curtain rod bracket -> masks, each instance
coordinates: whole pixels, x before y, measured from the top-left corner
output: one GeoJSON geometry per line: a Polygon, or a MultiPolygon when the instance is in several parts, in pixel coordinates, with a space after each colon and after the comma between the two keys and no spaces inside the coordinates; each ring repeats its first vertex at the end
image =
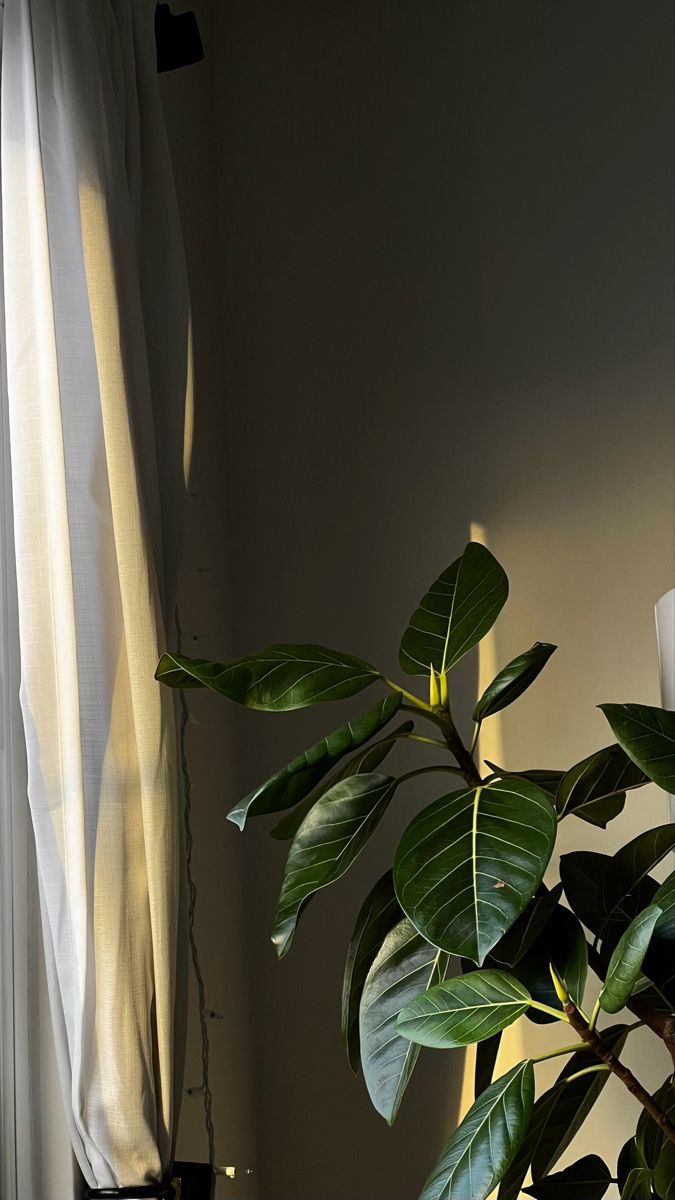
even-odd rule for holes
{"type": "Polygon", "coordinates": [[[169,3],[157,3],[155,10],[155,38],[158,74],[192,65],[203,60],[204,51],[196,16],[193,11],[177,14],[172,14],[169,3]]]}

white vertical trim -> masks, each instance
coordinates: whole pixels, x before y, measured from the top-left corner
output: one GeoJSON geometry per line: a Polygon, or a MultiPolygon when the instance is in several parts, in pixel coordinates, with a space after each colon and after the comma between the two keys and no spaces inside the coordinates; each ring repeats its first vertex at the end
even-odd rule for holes
{"type": "MultiPolygon", "coordinates": [[[[675,710],[675,588],[660,598],[655,608],[662,704],[666,709],[675,710]]],[[[675,797],[670,796],[670,818],[675,821],[675,797]]]]}

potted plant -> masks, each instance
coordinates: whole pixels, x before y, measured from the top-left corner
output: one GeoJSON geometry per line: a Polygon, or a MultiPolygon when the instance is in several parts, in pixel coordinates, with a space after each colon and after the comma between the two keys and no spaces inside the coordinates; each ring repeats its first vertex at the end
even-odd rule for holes
{"type": "Polygon", "coordinates": [[[389,869],[364,900],[347,950],[342,999],[342,1032],[349,1064],[362,1076],[376,1110],[393,1123],[422,1045],[442,1049],[477,1044],[475,1103],[454,1131],[423,1187],[419,1200],[486,1200],[498,1186],[500,1200],[515,1200],[523,1192],[540,1200],[597,1200],[616,1182],[623,1200],[675,1200],[675,871],[660,886],[650,873],[675,847],[675,825],[668,823],[640,834],[613,855],[580,849],[562,856],[558,883],[544,884],[560,823],[571,818],[603,828],[624,809],[627,792],[650,782],[675,793],[675,713],[637,704],[601,704],[615,741],[564,771],[529,768],[515,772],[475,758],[481,724],[518,698],[535,680],[556,647],[538,642],[500,670],[474,707],[472,740],[463,740],[451,714],[449,678],[454,667],[490,630],[508,597],[508,576],[486,547],[470,542],[462,555],[435,580],[411,617],[400,645],[400,666],[405,675],[424,678],[429,694],[422,696],[359,658],[315,645],[277,645],[226,665],[165,653],[156,677],[173,688],[205,687],[252,709],[284,711],[351,697],[370,687],[385,687],[377,701],[292,760],[242,799],[227,816],[241,829],[260,814],[284,813],[272,834],[290,841],[272,936],[279,958],[290,950],[301,913],[317,892],[342,877],[363,849],[399,790],[422,773],[446,774],[441,795],[410,821],[389,869]],[[560,1171],[557,1166],[612,1073],[636,1097],[636,1131],[610,1167],[593,1153],[560,1171]],[[492,1079],[502,1030],[523,1017],[550,1023],[551,1049],[492,1079]],[[647,1026],[663,1042],[665,1081],[653,1096],[622,1061],[624,1044],[638,1026],[647,1026]],[[429,752],[429,764],[396,774],[388,767],[393,747],[413,741],[429,752]],[[564,1065],[554,1086],[536,1096],[536,1064],[559,1055],[564,1065]],[[627,1009],[630,1018],[606,1022],[627,1009]],[[597,979],[587,987],[589,968],[597,979]]]}

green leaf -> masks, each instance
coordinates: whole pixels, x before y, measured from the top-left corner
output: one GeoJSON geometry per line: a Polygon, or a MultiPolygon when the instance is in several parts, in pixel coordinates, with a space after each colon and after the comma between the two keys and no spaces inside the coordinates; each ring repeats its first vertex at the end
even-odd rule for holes
{"type": "Polygon", "coordinates": [[[660,886],[655,894],[653,903],[660,908],[661,912],[654,931],[660,938],[670,940],[675,939],[675,872],[674,870],[660,886]]]}
{"type": "Polygon", "coordinates": [[[537,787],[523,780],[508,780],[449,794],[423,810],[406,829],[396,854],[394,868],[395,887],[401,906],[421,934],[449,952],[470,958],[480,964],[529,903],[541,882],[554,846],[557,822],[549,800],[537,787]]]}
{"type": "Polygon", "coordinates": [[[651,1200],[653,1194],[651,1188],[652,1172],[649,1168],[643,1167],[636,1167],[631,1169],[621,1190],[621,1200],[651,1200]]]}
{"type": "Polygon", "coordinates": [[[501,1042],[502,1033],[500,1032],[477,1044],[474,1077],[474,1097],[478,1098],[492,1082],[501,1042]]]}
{"type": "MultiPolygon", "coordinates": [[[[539,1003],[557,1009],[561,1008],[551,977],[549,965],[549,957],[542,942],[536,942],[512,969],[513,973],[530,993],[533,999],[539,1003]]],[[[557,1022],[553,1015],[532,1007],[526,1014],[527,1018],[535,1024],[548,1024],[557,1022]]],[[[492,966],[490,957],[487,961],[492,966]]]]}
{"type": "Polygon", "coordinates": [[[602,892],[602,906],[606,915],[600,931],[604,943],[613,944],[637,913],[652,903],[657,884],[649,878],[649,873],[675,846],[675,824],[668,823],[640,834],[619,850],[610,861],[603,879],[602,892]]]}
{"type": "MultiPolygon", "coordinates": [[[[511,970],[528,990],[534,1000],[558,1009],[560,1005],[551,977],[550,964],[554,965],[558,974],[565,983],[569,993],[577,1005],[582,1005],[588,967],[588,951],[585,936],[577,918],[566,908],[559,905],[540,937],[511,970]]],[[[555,1021],[554,1017],[533,1008],[527,1012],[528,1018],[537,1024],[555,1021]]]]}
{"type": "MultiPolygon", "coordinates": [[[[591,1050],[582,1050],[573,1055],[562,1070],[554,1086],[541,1096],[536,1102],[525,1138],[504,1179],[499,1191],[499,1200],[517,1200],[530,1165],[534,1181],[545,1178],[550,1173],[581,1127],[605,1085],[608,1073],[602,1072],[582,1076],[567,1083],[568,1077],[590,1066],[596,1065],[598,1060],[591,1050]]],[[[618,1055],[624,1045],[628,1031],[626,1026],[615,1026],[600,1034],[604,1045],[618,1055]]]]}
{"type": "Polygon", "coordinates": [[[369,894],[360,910],[348,949],[343,981],[341,1030],[349,1062],[354,1072],[358,1071],[360,1060],[359,1031],[359,1007],[366,978],[387,934],[402,918],[402,913],[394,892],[392,871],[390,869],[378,882],[369,894]]]}
{"type": "Polygon", "coordinates": [[[242,830],[248,817],[280,811],[290,808],[305,797],[339,760],[368,741],[391,720],[400,706],[402,696],[390,694],[365,713],[343,725],[295,758],[278,772],[247,795],[227,814],[227,818],[242,830]]]}
{"type": "Polygon", "coordinates": [[[611,957],[607,971],[605,984],[598,999],[603,1010],[611,1014],[619,1012],[627,1003],[640,976],[643,963],[654,928],[661,914],[660,907],[650,906],[635,917],[619,941],[611,957]]]}
{"type": "MultiPolygon", "coordinates": [[[[636,1144],[644,1162],[649,1168],[655,1168],[665,1141],[662,1131],[647,1111],[643,1110],[639,1118],[636,1134],[636,1144]]],[[[653,1098],[656,1104],[672,1122],[675,1118],[675,1083],[673,1076],[669,1076],[654,1094],[653,1098]]]]}
{"type": "Polygon", "coordinates": [[[560,862],[560,875],[567,900],[575,914],[592,933],[598,934],[607,915],[603,903],[603,885],[605,876],[612,860],[610,856],[591,851],[576,851],[562,856],[560,862]]]}
{"type": "Polygon", "coordinates": [[[575,810],[573,815],[592,825],[605,829],[610,822],[620,815],[626,804],[626,792],[620,792],[591,801],[575,810]]]}
{"type": "Polygon", "coordinates": [[[635,1136],[626,1142],[619,1153],[617,1165],[617,1184],[620,1190],[624,1189],[628,1181],[631,1172],[636,1168],[646,1168],[645,1162],[638,1148],[635,1136]]]}
{"type": "Polygon", "coordinates": [[[624,1186],[628,1177],[630,1171],[635,1167],[641,1167],[645,1166],[644,1160],[638,1148],[635,1137],[631,1137],[625,1142],[619,1154],[617,1164],[617,1183],[620,1189],[624,1186]]]}
{"type": "Polygon", "coordinates": [[[542,883],[537,892],[521,915],[493,949],[490,956],[492,960],[500,964],[511,967],[515,966],[537,940],[558,907],[558,902],[562,893],[562,884],[558,883],[551,891],[542,883]]]}
{"type": "Polygon", "coordinates": [[[474,722],[481,721],[508,706],[520,696],[536,679],[557,647],[551,644],[536,642],[531,648],[509,662],[489,685],[476,705],[473,714],[474,722]]]}
{"type": "Polygon", "coordinates": [[[477,543],[469,542],[462,555],[435,581],[412,616],[402,639],[399,657],[401,668],[410,675],[428,675],[431,664],[439,672],[448,671],[489,631],[506,601],[508,593],[508,579],[501,566],[486,548],[477,543]]]}
{"type": "Polygon", "coordinates": [[[661,909],[661,915],[658,920],[645,958],[643,968],[645,975],[656,984],[662,994],[669,1002],[669,1008],[675,1008],[675,956],[673,946],[675,938],[675,872],[673,872],[655,892],[652,903],[661,909]]]}
{"type": "Polygon", "coordinates": [[[568,909],[559,905],[551,920],[546,927],[543,938],[550,961],[565,984],[572,999],[577,1006],[582,1006],[588,971],[588,948],[585,936],[577,917],[568,909]]]}
{"type": "Polygon", "coordinates": [[[492,1036],[512,1023],[528,1009],[532,1000],[526,989],[514,978],[506,973],[492,970],[484,970],[453,978],[417,996],[402,1010],[397,1023],[397,1031],[415,1043],[435,1048],[453,1048],[470,1045],[492,1036]]]}
{"type": "Polygon", "coordinates": [[[388,775],[368,774],[346,779],[327,791],[306,817],[291,846],[286,865],[272,936],[279,959],[289,951],[301,911],[314,893],[332,883],[343,875],[361,851],[387,808],[395,787],[395,780],[388,775]]]}
{"type": "Polygon", "coordinates": [[[524,779],[535,784],[544,792],[554,799],[560,782],[565,772],[548,769],[529,769],[521,771],[509,771],[486,759],[485,763],[496,775],[504,779],[524,779]]]}
{"type": "Polygon", "coordinates": [[[534,1098],[534,1072],[531,1060],[525,1060],[492,1084],[475,1102],[446,1145],[439,1162],[425,1184],[419,1200],[485,1200],[504,1176],[519,1147],[531,1116],[534,1098]]]}
{"type": "Polygon", "coordinates": [[[566,772],[559,785],[556,797],[556,807],[561,819],[571,813],[593,824],[606,827],[607,823],[619,814],[624,807],[626,790],[638,787],[648,782],[647,776],[628,757],[619,745],[613,744],[589,756],[566,772]]]}
{"type": "Polygon", "coordinates": [[[660,1200],[675,1200],[675,1143],[665,1140],[654,1170],[653,1183],[660,1200]]]}
{"type": "Polygon", "coordinates": [[[231,700],[251,708],[266,711],[287,711],[323,702],[344,699],[368,687],[381,676],[377,669],[358,658],[315,645],[274,645],[258,653],[227,664],[216,663],[175,654],[164,654],[155,673],[159,681],[173,688],[207,687],[231,700]]]}
{"type": "Polygon", "coordinates": [[[404,918],[387,934],[366,978],[361,1000],[359,1030],[363,1075],[373,1105],[390,1125],[395,1119],[419,1054],[419,1048],[397,1033],[396,1022],[401,1009],[421,990],[435,984],[443,977],[449,960],[447,955],[431,945],[416,932],[408,920],[404,918]]]}
{"type": "Polygon", "coordinates": [[[592,1154],[584,1157],[562,1171],[524,1189],[526,1194],[535,1197],[535,1200],[601,1200],[612,1181],[611,1173],[603,1161],[596,1155],[592,1154]]]}
{"type": "Polygon", "coordinates": [[[405,721],[398,726],[387,736],[361,749],[359,753],[340,763],[328,779],[324,779],[309,795],[290,812],[285,814],[281,819],[270,831],[270,836],[278,840],[291,840],[296,834],[308,812],[328,789],[343,779],[356,775],[376,772],[398,740],[414,728],[413,721],[405,721]]]}
{"type": "Polygon", "coordinates": [[[667,792],[675,793],[675,712],[659,708],[633,704],[605,704],[600,707],[608,721],[618,742],[635,764],[645,772],[648,777],[667,792]]]}

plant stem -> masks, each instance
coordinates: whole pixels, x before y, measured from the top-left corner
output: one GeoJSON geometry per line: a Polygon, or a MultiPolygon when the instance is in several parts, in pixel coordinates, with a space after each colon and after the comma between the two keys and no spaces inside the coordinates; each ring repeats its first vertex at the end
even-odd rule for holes
{"type": "Polygon", "coordinates": [[[449,772],[455,775],[461,776],[460,769],[444,764],[436,764],[417,768],[403,774],[398,779],[399,784],[405,781],[426,773],[439,772],[449,772]]]}
{"type": "Polygon", "coordinates": [[[565,1077],[564,1082],[566,1084],[587,1075],[602,1072],[609,1072],[611,1069],[605,1063],[587,1067],[565,1077]]]}
{"type": "Polygon", "coordinates": [[[438,716],[447,746],[455,758],[460,768],[462,775],[469,786],[476,787],[481,786],[482,780],[471,753],[464,744],[454,724],[450,710],[436,709],[434,713],[438,716]]]}
{"type": "Polygon", "coordinates": [[[596,1031],[590,1028],[579,1012],[576,1006],[570,1001],[565,1007],[566,1015],[572,1026],[582,1039],[611,1072],[615,1074],[651,1116],[668,1140],[675,1144],[675,1128],[650,1095],[633,1074],[612,1052],[606,1049],[596,1031]]]}
{"type": "Polygon", "coordinates": [[[589,1024],[589,1028],[592,1032],[595,1029],[598,1017],[601,1009],[600,1000],[598,999],[595,1004],[592,1013],[589,1024]]]}
{"type": "Polygon", "coordinates": [[[433,707],[405,689],[394,681],[383,676],[383,682],[391,689],[398,692],[407,699],[417,712],[421,712],[436,723],[443,732],[445,743],[459,765],[459,772],[470,787],[476,787],[481,785],[482,781],[471,752],[465,746],[454,724],[450,710],[440,706],[433,707]]]}
{"type": "Polygon", "coordinates": [[[416,710],[421,710],[428,713],[433,712],[431,705],[424,701],[395,682],[383,677],[383,682],[391,689],[398,692],[408,700],[413,705],[416,710]]]}
{"type": "Polygon", "coordinates": [[[411,733],[400,733],[395,736],[399,739],[415,740],[415,741],[439,747],[445,750],[446,746],[444,741],[435,738],[431,738],[411,733]]]}
{"type": "Polygon", "coordinates": [[[569,1018],[565,1011],[531,999],[529,1003],[531,1007],[535,1008],[554,1017],[559,1020],[570,1023],[569,1018]]]}
{"type": "Polygon", "coordinates": [[[545,1061],[568,1054],[576,1053],[579,1049],[583,1049],[583,1042],[579,1042],[569,1045],[547,1052],[532,1059],[533,1063],[537,1063],[545,1061]]]}
{"type": "MultiPolygon", "coordinates": [[[[537,1063],[549,1060],[563,1055],[575,1053],[584,1048],[585,1044],[582,1040],[573,1044],[564,1046],[535,1057],[532,1059],[533,1063],[537,1063]]],[[[644,1026],[644,1022],[637,1021],[627,1027],[627,1031],[630,1032],[644,1026]]]]}
{"type": "Polygon", "coordinates": [[[476,723],[475,727],[471,745],[470,750],[471,755],[473,756],[479,739],[482,722],[480,720],[476,723]]]}

